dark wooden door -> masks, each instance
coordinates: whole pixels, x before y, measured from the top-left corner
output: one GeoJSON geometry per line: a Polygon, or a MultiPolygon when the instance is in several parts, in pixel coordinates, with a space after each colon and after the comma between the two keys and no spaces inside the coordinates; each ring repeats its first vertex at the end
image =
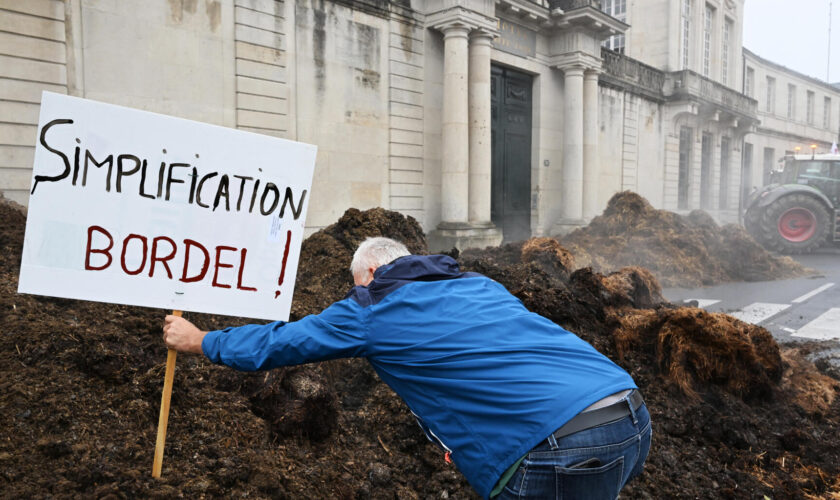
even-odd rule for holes
{"type": "Polygon", "coordinates": [[[530,223],[531,174],[531,120],[532,98],[532,76],[502,67],[492,66],[491,73],[492,130],[492,188],[491,211],[492,220],[503,232],[505,242],[515,241],[529,238],[531,234],[530,223]]]}

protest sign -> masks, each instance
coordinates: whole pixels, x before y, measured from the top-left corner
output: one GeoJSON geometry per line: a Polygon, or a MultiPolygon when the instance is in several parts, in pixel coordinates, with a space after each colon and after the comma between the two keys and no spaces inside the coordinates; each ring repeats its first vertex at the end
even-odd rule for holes
{"type": "Polygon", "coordinates": [[[316,154],[316,146],[63,95],[45,92],[42,100],[18,292],[87,300],[276,320],[288,320],[316,154]]]}

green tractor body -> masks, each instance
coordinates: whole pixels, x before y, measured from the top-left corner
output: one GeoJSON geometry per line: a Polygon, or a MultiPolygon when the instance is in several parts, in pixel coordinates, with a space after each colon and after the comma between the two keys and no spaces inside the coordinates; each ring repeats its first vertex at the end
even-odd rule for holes
{"type": "Polygon", "coordinates": [[[809,252],[829,242],[840,243],[840,155],[790,155],[783,158],[780,169],[773,172],[770,184],[752,193],[747,199],[744,206],[743,221],[746,228],[753,237],[768,249],[782,253],[792,254],[809,252]]]}

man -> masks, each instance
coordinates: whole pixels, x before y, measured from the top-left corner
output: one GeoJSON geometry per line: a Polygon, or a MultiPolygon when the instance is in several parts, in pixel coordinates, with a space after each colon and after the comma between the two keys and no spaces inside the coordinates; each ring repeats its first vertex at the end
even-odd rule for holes
{"type": "Polygon", "coordinates": [[[461,272],[455,260],[444,255],[414,256],[402,244],[387,238],[368,238],[356,250],[351,266],[355,286],[346,297],[319,313],[292,323],[279,322],[203,332],[184,319],[167,315],[163,338],[170,349],[205,354],[211,361],[246,371],[345,357],[366,357],[381,378],[406,402],[428,436],[442,448],[481,496],[495,498],[616,498],[626,481],[640,473],[650,446],[650,417],[631,376],[581,339],[547,319],[529,311],[500,284],[480,274],[461,272]]]}

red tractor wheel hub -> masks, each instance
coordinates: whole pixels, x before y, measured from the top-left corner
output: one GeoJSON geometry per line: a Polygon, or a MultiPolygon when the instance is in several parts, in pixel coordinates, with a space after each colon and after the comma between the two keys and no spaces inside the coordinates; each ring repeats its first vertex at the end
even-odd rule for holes
{"type": "Polygon", "coordinates": [[[817,227],[817,219],[814,213],[806,208],[798,207],[794,207],[784,212],[778,219],[778,231],[781,236],[787,240],[793,242],[805,242],[815,234],[817,227]]]}

